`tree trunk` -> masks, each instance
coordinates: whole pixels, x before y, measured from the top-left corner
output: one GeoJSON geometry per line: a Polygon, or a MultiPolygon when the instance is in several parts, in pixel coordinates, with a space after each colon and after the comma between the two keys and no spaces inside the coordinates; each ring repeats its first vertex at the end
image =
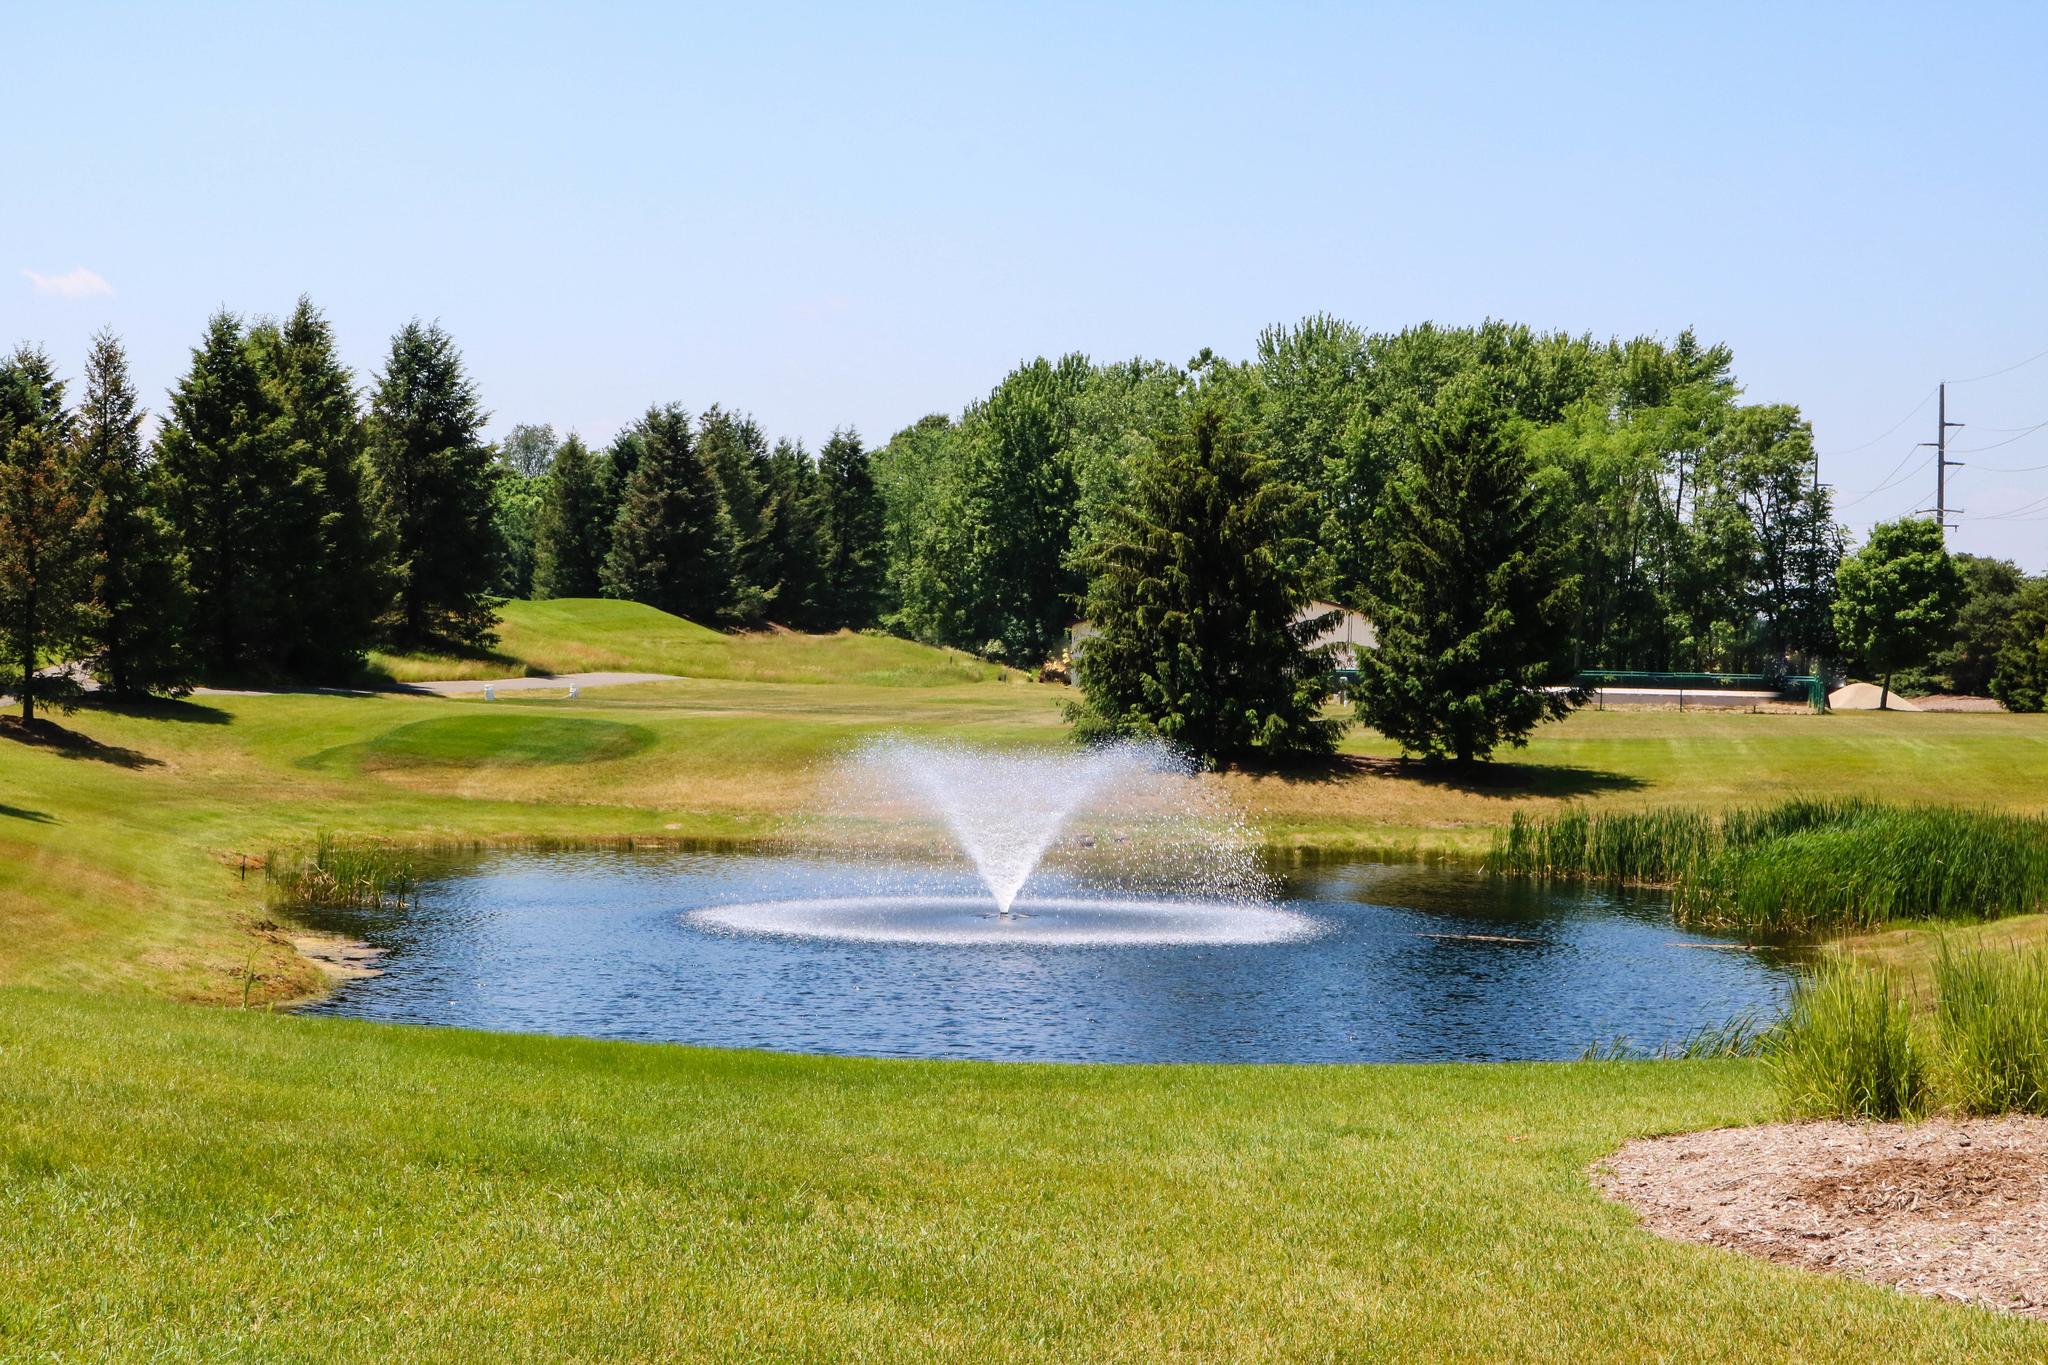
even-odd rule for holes
{"type": "Polygon", "coordinates": [[[1879,710],[1888,710],[1888,704],[1890,680],[1889,672],[1883,678],[1879,710]]]}

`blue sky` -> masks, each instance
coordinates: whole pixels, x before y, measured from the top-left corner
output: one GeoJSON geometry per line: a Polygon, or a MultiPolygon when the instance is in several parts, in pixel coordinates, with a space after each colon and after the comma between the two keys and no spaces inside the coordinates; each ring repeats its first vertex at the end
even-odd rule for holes
{"type": "Polygon", "coordinates": [[[1697,331],[1732,345],[1749,396],[1803,405],[1853,526],[1927,505],[1932,403],[1888,433],[1944,377],[1962,448],[1988,446],[1953,483],[1965,517],[1951,544],[2047,567],[2048,467],[2047,441],[2048,359],[1975,380],[2048,350],[2047,5],[1972,5],[1950,14],[1887,5],[913,5],[348,5],[6,5],[9,166],[0,212],[0,341],[39,340],[75,375],[91,331],[109,324],[127,338],[146,399],[158,408],[210,309],[279,313],[303,290],[329,311],[362,374],[407,317],[439,317],[463,346],[500,430],[523,420],[604,438],[654,400],[748,408],[772,431],[816,441],[844,422],[877,441],[927,411],[959,409],[1022,357],[1078,349],[1100,358],[1248,353],[1261,326],[1324,309],[1373,328],[1500,317],[1603,335],[1697,331]]]}

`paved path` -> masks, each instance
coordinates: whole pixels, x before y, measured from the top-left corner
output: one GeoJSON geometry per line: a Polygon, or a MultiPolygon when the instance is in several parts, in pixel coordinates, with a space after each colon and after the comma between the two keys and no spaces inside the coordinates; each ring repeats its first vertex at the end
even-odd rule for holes
{"type": "Polygon", "coordinates": [[[258,696],[296,694],[351,696],[367,696],[391,692],[445,696],[480,695],[489,687],[496,694],[551,690],[564,691],[572,685],[581,688],[682,680],[682,675],[601,671],[565,674],[548,677],[527,677],[487,680],[455,680],[394,683],[385,688],[373,690],[318,687],[266,689],[195,688],[193,696],[258,696]]]}

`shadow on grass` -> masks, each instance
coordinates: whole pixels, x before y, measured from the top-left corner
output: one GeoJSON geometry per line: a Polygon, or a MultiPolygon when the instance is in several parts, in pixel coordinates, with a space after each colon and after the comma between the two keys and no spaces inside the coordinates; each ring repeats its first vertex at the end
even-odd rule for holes
{"type": "Polygon", "coordinates": [[[62,757],[105,762],[122,768],[135,769],[162,766],[162,761],[133,749],[104,743],[43,718],[25,722],[18,717],[0,718],[0,739],[48,750],[62,757]]]}
{"type": "Polygon", "coordinates": [[[226,711],[187,700],[157,697],[119,700],[96,697],[87,698],[83,704],[94,710],[127,717],[194,724],[223,725],[231,723],[233,717],[226,711]]]}
{"type": "Polygon", "coordinates": [[[1507,797],[1536,796],[1573,797],[1639,790],[1647,785],[1640,779],[1627,774],[1567,765],[1493,762],[1464,765],[1399,758],[1339,754],[1330,758],[1281,764],[1241,764],[1235,770],[1258,776],[1269,776],[1293,783],[1327,785],[1362,777],[1380,777],[1473,794],[1507,797]]]}
{"type": "Polygon", "coordinates": [[[10,818],[24,820],[32,823],[51,824],[56,823],[56,818],[42,811],[12,806],[4,803],[0,803],[0,818],[10,818]]]}

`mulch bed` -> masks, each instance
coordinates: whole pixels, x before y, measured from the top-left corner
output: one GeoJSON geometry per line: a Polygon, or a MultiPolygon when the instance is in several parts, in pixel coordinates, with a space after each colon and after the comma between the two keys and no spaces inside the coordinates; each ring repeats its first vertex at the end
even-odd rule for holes
{"type": "Polygon", "coordinates": [[[1671,1238],[1734,1249],[1777,1262],[1848,1275],[1912,1292],[2048,1319],[2048,1118],[2013,1116],[1910,1124],[1801,1123],[1718,1130],[1634,1141],[1593,1168],[1594,1181],[1611,1197],[1631,1205],[1651,1230],[1671,1238]]]}

